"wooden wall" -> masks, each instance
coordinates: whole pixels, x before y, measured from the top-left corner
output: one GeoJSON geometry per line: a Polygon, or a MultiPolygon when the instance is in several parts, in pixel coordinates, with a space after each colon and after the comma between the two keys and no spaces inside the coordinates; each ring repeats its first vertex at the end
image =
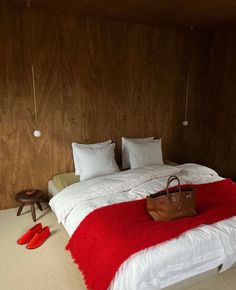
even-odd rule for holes
{"type": "Polygon", "coordinates": [[[183,142],[182,146],[178,148],[179,161],[185,162],[190,161],[202,163],[215,169],[222,175],[227,177],[236,178],[236,139],[235,135],[236,125],[236,84],[235,80],[236,70],[236,29],[225,29],[214,32],[205,42],[206,46],[205,53],[202,55],[201,68],[198,64],[198,73],[195,73],[195,80],[190,92],[189,117],[190,125],[182,130],[183,142]],[[197,86],[195,85],[198,77],[197,86]]]}
{"type": "MultiPolygon", "coordinates": [[[[15,193],[23,189],[33,187],[47,189],[47,182],[53,175],[67,171],[73,170],[71,151],[71,142],[97,142],[112,138],[117,144],[117,159],[120,159],[120,136],[136,137],[145,136],[162,137],[165,157],[176,157],[177,143],[182,129],[181,124],[184,113],[184,101],[187,66],[191,43],[188,32],[170,29],[161,29],[141,25],[104,21],[96,19],[83,18],[61,13],[48,13],[44,11],[25,8],[2,7],[0,14],[0,156],[0,209],[16,206],[14,199],[15,193]],[[38,127],[42,132],[42,137],[37,139],[32,134],[35,128],[31,73],[31,63],[35,69],[38,112],[38,127]]],[[[197,60],[203,51],[200,47],[195,56],[197,60]]],[[[200,42],[197,35],[195,43],[198,48],[200,42]]]]}
{"type": "Polygon", "coordinates": [[[73,170],[71,151],[71,142],[89,143],[103,141],[111,138],[117,143],[116,158],[120,161],[120,136],[136,137],[147,136],[163,137],[164,157],[179,162],[196,162],[210,166],[225,176],[236,177],[236,170],[234,164],[236,160],[234,131],[236,127],[236,83],[235,30],[223,30],[216,32],[200,32],[169,29],[88,18],[83,18],[69,14],[47,12],[25,7],[5,7],[0,10],[0,198],[0,209],[16,206],[14,199],[16,191],[32,187],[47,189],[47,181],[55,174],[73,170]],[[35,69],[38,112],[38,127],[42,132],[42,137],[38,139],[32,135],[35,128],[34,106],[32,92],[31,63],[35,69]],[[183,128],[186,76],[190,70],[189,110],[189,127],[183,128]]]}

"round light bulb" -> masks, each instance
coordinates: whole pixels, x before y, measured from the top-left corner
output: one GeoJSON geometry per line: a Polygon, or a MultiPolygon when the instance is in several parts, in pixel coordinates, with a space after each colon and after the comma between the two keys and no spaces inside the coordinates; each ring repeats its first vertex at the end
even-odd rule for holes
{"type": "Polygon", "coordinates": [[[182,122],[183,126],[188,126],[188,124],[189,124],[187,120],[185,120],[182,122]]]}
{"type": "Polygon", "coordinates": [[[34,136],[38,138],[39,137],[41,136],[41,131],[39,130],[35,130],[33,133],[34,136]]]}

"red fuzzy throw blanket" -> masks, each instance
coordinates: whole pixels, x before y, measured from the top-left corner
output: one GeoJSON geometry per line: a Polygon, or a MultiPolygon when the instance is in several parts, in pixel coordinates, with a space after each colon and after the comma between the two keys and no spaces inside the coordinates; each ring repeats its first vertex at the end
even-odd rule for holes
{"type": "Polygon", "coordinates": [[[166,222],[156,222],[151,219],[146,210],[146,199],[116,204],[96,209],[85,218],[78,227],[71,238],[66,248],[70,251],[74,260],[83,274],[88,289],[97,290],[103,290],[107,289],[120,265],[129,257],[133,254],[144,249],[177,237],[181,234],[191,229],[203,224],[212,224],[224,219],[229,218],[236,215],[236,184],[229,179],[221,181],[207,184],[193,185],[196,190],[197,198],[197,211],[198,215],[194,217],[185,218],[174,221],[166,222]]]}

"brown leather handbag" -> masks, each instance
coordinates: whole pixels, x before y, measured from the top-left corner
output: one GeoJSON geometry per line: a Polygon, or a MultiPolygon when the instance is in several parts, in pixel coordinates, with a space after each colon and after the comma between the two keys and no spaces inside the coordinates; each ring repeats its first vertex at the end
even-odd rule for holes
{"type": "Polygon", "coordinates": [[[155,221],[168,221],[177,219],[185,217],[196,216],[195,193],[194,189],[190,188],[185,188],[182,191],[181,188],[180,181],[178,177],[173,175],[168,178],[167,185],[165,190],[151,195],[146,198],[146,204],[148,212],[155,221]],[[171,191],[170,193],[169,186],[176,179],[178,183],[178,191],[171,191]]]}

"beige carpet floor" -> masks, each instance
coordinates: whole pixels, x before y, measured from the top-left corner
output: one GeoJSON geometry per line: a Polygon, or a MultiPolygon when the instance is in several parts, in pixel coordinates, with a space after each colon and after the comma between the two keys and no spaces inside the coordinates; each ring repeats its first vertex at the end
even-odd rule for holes
{"type": "Polygon", "coordinates": [[[26,230],[34,225],[28,205],[23,210],[21,216],[16,216],[17,209],[13,209],[0,211],[0,290],[64,290],[85,289],[80,273],[77,268],[76,264],[74,264],[69,253],[64,249],[69,237],[63,227],[58,223],[54,214],[47,208],[42,211],[36,210],[37,222],[41,222],[45,226],[49,226],[51,231],[51,235],[47,241],[39,248],[35,250],[28,250],[23,246],[18,245],[16,241],[26,230]]]}
{"type": "MultiPolygon", "coordinates": [[[[55,216],[48,208],[41,212],[37,209],[36,213],[37,217],[37,222],[42,222],[43,226],[47,225],[50,227],[52,235],[40,248],[31,251],[26,249],[25,246],[20,246],[16,244],[16,240],[29,228],[34,225],[30,212],[27,206],[19,217],[16,216],[17,209],[13,209],[0,211],[0,290],[85,290],[82,278],[76,266],[73,262],[68,252],[64,249],[69,237],[63,227],[57,223],[55,216]]],[[[236,267],[188,289],[191,290],[236,290],[236,267]]],[[[137,289],[126,289],[129,290],[139,290],[137,289]]]]}

